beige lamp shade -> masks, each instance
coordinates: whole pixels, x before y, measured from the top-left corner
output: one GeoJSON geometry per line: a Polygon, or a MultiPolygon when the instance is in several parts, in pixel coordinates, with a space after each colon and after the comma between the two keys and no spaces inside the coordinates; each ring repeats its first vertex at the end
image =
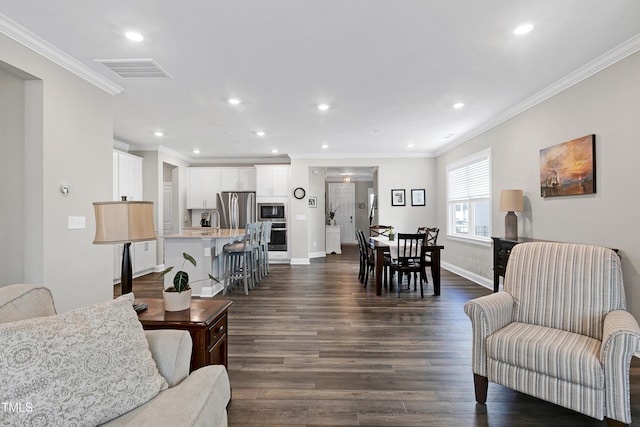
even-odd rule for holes
{"type": "Polygon", "coordinates": [[[112,202],[93,202],[96,222],[96,232],[93,244],[110,244],[154,240],[158,238],[155,232],[153,216],[153,202],[139,201],[116,201],[112,202]]]}
{"type": "Polygon", "coordinates": [[[501,190],[500,196],[500,200],[499,211],[510,212],[522,212],[524,209],[523,194],[523,190],[511,189],[506,190],[501,190]]]}

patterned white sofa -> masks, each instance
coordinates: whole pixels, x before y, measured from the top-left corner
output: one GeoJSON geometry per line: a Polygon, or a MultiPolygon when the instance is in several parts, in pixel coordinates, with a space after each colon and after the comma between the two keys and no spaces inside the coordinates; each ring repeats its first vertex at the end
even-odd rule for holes
{"type": "Polygon", "coordinates": [[[533,242],[516,245],[511,252],[504,281],[504,291],[475,299],[466,303],[464,308],[472,323],[473,333],[473,350],[472,361],[477,403],[486,403],[488,382],[494,382],[601,420],[605,417],[610,425],[629,424],[631,420],[629,389],[629,368],[632,355],[640,350],[640,328],[632,315],[625,310],[625,298],[620,260],[615,251],[597,246],[544,242],[533,242]]]}
{"type": "Polygon", "coordinates": [[[128,294],[117,299],[56,315],[51,293],[46,287],[29,285],[0,286],[0,384],[0,426],[96,426],[227,426],[226,407],[230,399],[229,379],[224,366],[206,366],[189,374],[192,341],[188,332],[175,330],[144,331],[132,306],[133,294],[128,294]]]}

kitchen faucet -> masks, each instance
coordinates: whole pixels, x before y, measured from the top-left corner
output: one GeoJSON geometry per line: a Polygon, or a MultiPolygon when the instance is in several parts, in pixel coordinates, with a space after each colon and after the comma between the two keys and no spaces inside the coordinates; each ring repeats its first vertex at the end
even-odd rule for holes
{"type": "Polygon", "coordinates": [[[216,209],[212,209],[214,210],[209,211],[207,215],[207,220],[209,224],[209,226],[213,227],[213,225],[211,220],[211,216],[214,212],[217,218],[216,227],[219,228],[220,228],[220,215],[218,210],[216,209]]]}

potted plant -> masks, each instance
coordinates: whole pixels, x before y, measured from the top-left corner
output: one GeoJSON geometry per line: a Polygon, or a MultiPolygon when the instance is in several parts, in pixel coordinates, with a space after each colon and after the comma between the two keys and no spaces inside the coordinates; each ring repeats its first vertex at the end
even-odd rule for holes
{"type": "Polygon", "coordinates": [[[395,239],[395,234],[391,225],[389,228],[389,230],[388,237],[390,241],[394,241],[395,239]]]}
{"type": "Polygon", "coordinates": [[[331,204],[328,211],[329,223],[329,225],[336,225],[335,215],[338,209],[338,207],[334,208],[333,207],[331,204]]]}
{"type": "MultiPolygon", "coordinates": [[[[184,266],[187,261],[191,263],[195,268],[197,264],[195,259],[189,254],[184,251],[183,256],[184,260],[180,271],[177,271],[173,279],[173,286],[164,289],[163,296],[165,311],[179,311],[189,309],[191,300],[192,290],[189,284],[206,280],[211,280],[220,283],[219,280],[214,277],[210,274],[208,274],[208,279],[202,279],[190,282],[188,273],[184,270],[184,266]]],[[[172,271],[174,267],[170,266],[160,273],[159,278],[163,278],[168,273],[172,271]]]]}

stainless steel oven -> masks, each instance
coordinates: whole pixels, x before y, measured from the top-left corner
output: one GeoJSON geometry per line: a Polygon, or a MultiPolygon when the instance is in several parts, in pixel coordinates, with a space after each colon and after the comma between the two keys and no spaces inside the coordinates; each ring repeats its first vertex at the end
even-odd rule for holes
{"type": "Polygon", "coordinates": [[[286,209],[286,203],[281,203],[270,202],[268,203],[258,203],[258,221],[271,221],[272,223],[271,233],[269,247],[269,251],[287,251],[287,232],[286,209]]]}
{"type": "Polygon", "coordinates": [[[268,221],[286,223],[286,205],[283,203],[258,203],[258,221],[268,221]]]}
{"type": "Polygon", "coordinates": [[[269,251],[287,251],[287,224],[280,222],[272,222],[271,235],[269,246],[269,251]]]}

